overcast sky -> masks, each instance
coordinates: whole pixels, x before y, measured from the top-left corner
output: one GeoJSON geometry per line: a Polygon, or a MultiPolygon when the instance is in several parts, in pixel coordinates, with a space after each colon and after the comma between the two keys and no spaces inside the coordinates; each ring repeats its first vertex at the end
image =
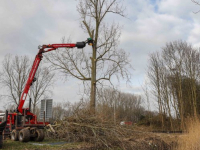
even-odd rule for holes
{"type": "MultiPolygon", "coordinates": [[[[120,84],[120,89],[124,92],[139,94],[142,93],[141,87],[144,83],[146,78],[146,72],[148,61],[148,55],[154,51],[158,51],[168,42],[181,39],[190,43],[196,47],[200,47],[200,14],[195,14],[192,12],[197,12],[200,8],[189,0],[124,0],[124,4],[126,7],[127,18],[117,17],[115,18],[115,22],[119,22],[123,27],[122,31],[120,47],[127,51],[130,55],[134,69],[132,72],[131,86],[127,86],[123,83],[120,84]]],[[[60,43],[62,37],[71,37],[74,42],[85,40],[89,36],[80,29],[80,18],[76,8],[78,1],[76,0],[0,0],[0,47],[0,61],[1,63],[5,55],[9,53],[15,55],[27,55],[34,58],[38,50],[38,45],[47,44],[60,43]]],[[[77,80],[68,80],[64,82],[57,77],[57,81],[54,87],[52,99],[57,102],[68,100],[72,102],[78,101],[80,97],[78,94],[80,92],[79,87],[81,83],[77,80]]],[[[6,103],[1,101],[0,108],[6,103]]]]}

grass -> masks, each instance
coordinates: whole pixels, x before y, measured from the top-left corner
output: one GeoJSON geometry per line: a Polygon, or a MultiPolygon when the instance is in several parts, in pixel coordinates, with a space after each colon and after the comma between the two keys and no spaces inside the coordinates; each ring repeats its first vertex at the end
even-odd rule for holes
{"type": "Polygon", "coordinates": [[[43,142],[25,142],[27,143],[17,141],[5,140],[3,142],[3,149],[8,150],[53,150],[74,149],[79,147],[80,149],[80,145],[82,145],[82,143],[80,144],[81,143],[66,143],[57,145],[55,144],[59,142],[65,142],[60,140],[45,139],[43,142]],[[49,145],[50,143],[54,143],[55,145],[49,145]]]}

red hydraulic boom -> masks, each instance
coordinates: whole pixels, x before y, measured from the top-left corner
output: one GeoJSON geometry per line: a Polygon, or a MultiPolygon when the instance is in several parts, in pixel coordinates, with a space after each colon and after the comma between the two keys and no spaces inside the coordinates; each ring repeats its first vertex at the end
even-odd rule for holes
{"type": "MultiPolygon", "coordinates": [[[[26,99],[28,92],[30,88],[30,87],[35,80],[35,74],[43,57],[43,53],[49,52],[53,50],[56,50],[58,48],[72,48],[77,47],[77,44],[54,44],[50,45],[51,44],[47,45],[39,46],[40,49],[39,50],[38,54],[37,54],[33,63],[32,68],[29,75],[28,79],[23,92],[20,99],[19,105],[17,110],[22,114],[24,113],[23,108],[22,108],[26,99]]],[[[84,43],[80,43],[82,44],[82,48],[81,46],[82,49],[85,45],[84,43]]],[[[27,111],[27,116],[30,112],[27,111]]],[[[28,110],[27,108],[26,110],[28,110]]]]}
{"type": "Polygon", "coordinates": [[[35,78],[35,74],[43,57],[43,53],[49,52],[55,50],[59,48],[73,48],[75,47],[80,48],[84,48],[87,42],[90,46],[93,42],[94,41],[90,38],[89,38],[84,42],[78,42],[75,44],[71,43],[63,44],[53,44],[38,46],[39,50],[38,54],[37,54],[33,63],[32,68],[29,75],[28,79],[23,92],[20,99],[19,105],[17,111],[21,113],[21,114],[25,114],[23,113],[26,112],[26,115],[31,115],[34,117],[30,120],[33,122],[35,122],[35,115],[30,112],[29,108],[23,109],[23,106],[29,91],[30,87],[36,79],[35,78]]]}

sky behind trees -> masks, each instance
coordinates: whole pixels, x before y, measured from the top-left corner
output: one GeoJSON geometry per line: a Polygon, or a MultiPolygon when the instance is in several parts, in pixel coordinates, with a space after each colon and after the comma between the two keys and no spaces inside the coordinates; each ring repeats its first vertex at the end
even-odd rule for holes
{"type": "MultiPolygon", "coordinates": [[[[138,94],[142,93],[141,85],[143,85],[146,79],[146,75],[147,65],[149,57],[148,56],[151,52],[158,51],[168,42],[180,39],[192,44],[196,47],[200,47],[200,14],[195,14],[192,12],[197,12],[200,8],[189,0],[124,0],[124,5],[126,8],[127,17],[125,18],[118,16],[113,17],[112,15],[106,18],[108,23],[117,22],[122,26],[120,47],[129,52],[133,67],[131,83],[128,87],[123,80],[120,85],[120,91],[138,94]]],[[[10,1],[2,0],[0,2],[0,17],[1,21],[0,36],[0,43],[1,47],[0,52],[0,60],[1,63],[5,55],[9,53],[15,55],[27,55],[34,58],[38,51],[38,45],[58,43],[61,43],[62,37],[71,37],[72,41],[76,42],[85,40],[89,36],[80,28],[80,17],[76,8],[78,1],[54,0],[40,0],[35,1],[31,0],[8,0],[10,1]]],[[[68,100],[71,101],[76,101],[80,99],[79,90],[79,86],[81,82],[75,79],[73,80],[69,79],[65,82],[64,79],[57,81],[54,87],[54,94],[52,98],[56,101],[68,100]]],[[[2,99],[0,106],[2,107],[4,103],[2,99]]],[[[90,47],[86,47],[85,50],[90,50],[90,47]]],[[[60,79],[61,77],[57,76],[56,78],[60,79]]]]}

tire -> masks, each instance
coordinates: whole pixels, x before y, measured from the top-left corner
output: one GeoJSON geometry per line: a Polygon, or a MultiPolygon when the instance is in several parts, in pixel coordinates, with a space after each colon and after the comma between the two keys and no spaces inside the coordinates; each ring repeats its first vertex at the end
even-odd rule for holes
{"type": "Polygon", "coordinates": [[[14,141],[18,141],[19,132],[15,129],[11,132],[11,140],[14,141]]]}
{"type": "Polygon", "coordinates": [[[19,132],[19,136],[18,134],[19,141],[24,142],[28,142],[30,139],[30,131],[27,129],[23,129],[19,132]]]}
{"type": "Polygon", "coordinates": [[[0,134],[0,149],[2,149],[3,145],[3,141],[2,134],[0,134]]]}
{"type": "Polygon", "coordinates": [[[35,141],[40,142],[44,140],[44,130],[42,129],[36,129],[36,136],[32,139],[35,141]]]}

